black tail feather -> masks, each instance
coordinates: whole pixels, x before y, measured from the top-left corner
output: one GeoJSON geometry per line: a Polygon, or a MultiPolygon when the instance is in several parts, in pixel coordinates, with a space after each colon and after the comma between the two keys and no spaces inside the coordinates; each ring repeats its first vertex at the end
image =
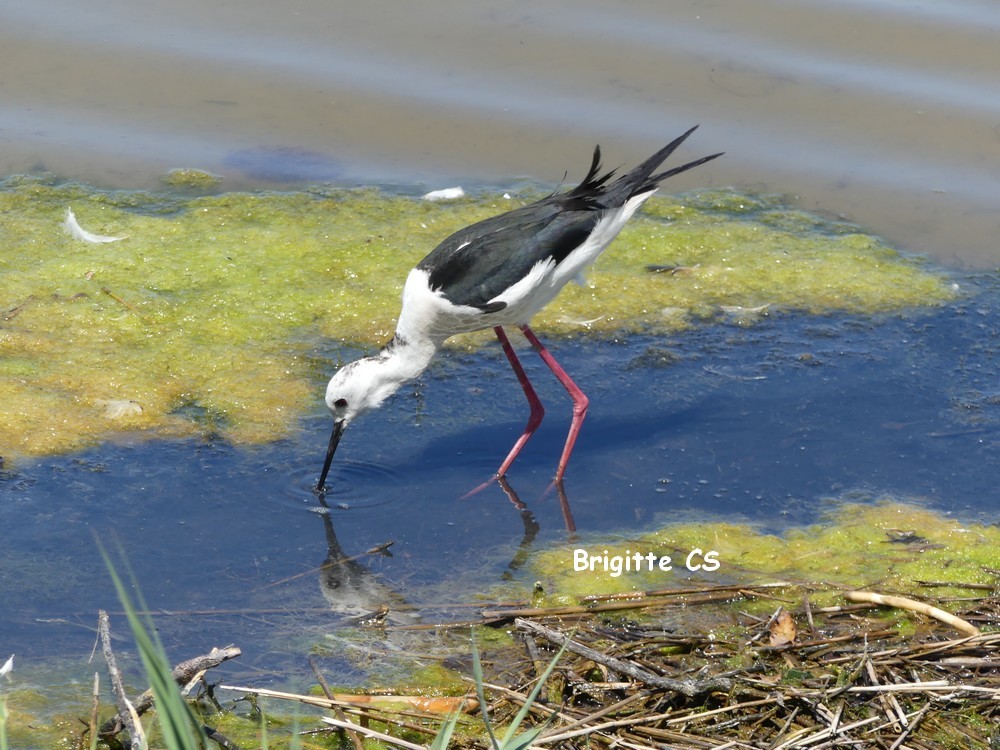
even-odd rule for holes
{"type": "Polygon", "coordinates": [[[698,159],[680,166],[675,167],[650,177],[648,182],[653,188],[662,181],[670,177],[681,173],[722,156],[726,152],[719,152],[698,159]]]}
{"type": "Polygon", "coordinates": [[[609,193],[624,194],[623,202],[633,195],[655,189],[660,179],[652,177],[653,173],[699,126],[695,125],[644,161],[632,170],[617,180],[609,187],[609,193]]]}
{"type": "Polygon", "coordinates": [[[611,170],[605,174],[598,176],[601,169],[601,157],[600,146],[596,145],[594,151],[590,168],[581,183],[571,190],[566,195],[573,198],[589,196],[596,192],[601,188],[612,178],[616,170],[611,170]]]}
{"type": "Polygon", "coordinates": [[[607,184],[614,174],[615,169],[599,176],[600,168],[600,148],[596,146],[591,166],[584,180],[565,196],[602,206],[610,207],[622,205],[633,196],[655,190],[661,181],[710,161],[722,155],[722,153],[713,154],[655,174],[655,170],[698,128],[697,124],[675,139],[630,171],[607,184]]]}

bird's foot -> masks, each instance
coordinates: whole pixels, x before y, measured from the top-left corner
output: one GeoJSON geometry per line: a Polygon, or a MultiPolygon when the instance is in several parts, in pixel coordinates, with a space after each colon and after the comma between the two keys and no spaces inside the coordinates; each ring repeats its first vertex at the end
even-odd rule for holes
{"type": "Polygon", "coordinates": [[[503,481],[503,475],[495,474],[488,479],[461,496],[459,500],[466,500],[482,491],[498,480],[503,481]]]}

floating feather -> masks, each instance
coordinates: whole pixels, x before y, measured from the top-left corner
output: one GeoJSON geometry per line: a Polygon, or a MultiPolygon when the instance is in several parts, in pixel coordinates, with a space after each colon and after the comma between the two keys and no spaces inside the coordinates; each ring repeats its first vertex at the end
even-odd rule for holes
{"type": "Polygon", "coordinates": [[[96,234],[83,229],[80,225],[72,209],[67,207],[66,217],[63,223],[63,228],[75,239],[91,243],[107,243],[119,241],[125,239],[128,235],[119,237],[96,234]]]}
{"type": "Polygon", "coordinates": [[[463,197],[465,193],[462,187],[458,186],[429,192],[422,196],[425,200],[435,201],[440,200],[451,200],[463,197]]]}

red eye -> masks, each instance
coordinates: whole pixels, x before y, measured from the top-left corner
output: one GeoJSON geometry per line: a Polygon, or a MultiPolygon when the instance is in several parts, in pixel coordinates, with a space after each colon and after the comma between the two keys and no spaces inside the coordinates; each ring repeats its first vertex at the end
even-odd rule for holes
{"type": "Polygon", "coordinates": [[[347,400],[343,398],[339,398],[334,402],[334,406],[338,408],[347,408],[347,400]]]}

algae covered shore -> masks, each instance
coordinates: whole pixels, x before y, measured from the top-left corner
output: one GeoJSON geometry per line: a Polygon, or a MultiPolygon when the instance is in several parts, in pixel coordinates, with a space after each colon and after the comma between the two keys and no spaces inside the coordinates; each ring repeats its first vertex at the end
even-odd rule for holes
{"type": "MultiPolygon", "coordinates": [[[[229,646],[191,702],[199,723],[221,747],[345,747],[329,717],[340,717],[372,747],[427,747],[452,711],[464,707],[455,745],[488,749],[487,716],[504,728],[524,705],[534,705],[526,727],[536,727],[546,747],[574,748],[581,733],[603,743],[637,738],[689,749],[726,741],[747,747],[808,746],[833,735],[837,742],[889,743],[903,736],[930,746],[987,746],[996,740],[998,601],[994,588],[998,528],[957,522],[911,503],[886,498],[865,503],[836,502],[822,522],[776,535],[724,522],[673,524],[630,539],[591,535],[525,556],[526,571],[537,583],[507,581],[476,591],[449,584],[448,604],[428,607],[429,623],[327,618],[302,645],[315,675],[298,679],[293,692],[260,686],[255,669],[241,669],[241,648],[229,646]],[[713,573],[612,575],[574,572],[567,553],[579,547],[606,556],[653,548],[661,556],[697,545],[717,551],[721,566],[713,573]],[[859,602],[857,587],[920,599],[882,608],[859,602]],[[334,680],[329,665],[346,659],[368,677],[362,686],[334,680]],[[472,668],[470,627],[483,654],[484,672],[472,668]],[[831,707],[843,720],[836,724],[816,705],[831,707]],[[536,703],[525,697],[538,685],[543,690],[536,703]],[[476,697],[475,681],[488,688],[476,697]]],[[[114,727],[115,707],[105,700],[91,712],[89,688],[81,681],[42,694],[30,665],[0,690],[0,725],[13,747],[79,746],[100,727],[114,727]]],[[[140,723],[154,748],[178,713],[158,704],[140,723]]],[[[132,676],[138,657],[126,641],[115,642],[119,660],[132,676]]],[[[240,645],[245,654],[267,647],[253,639],[240,645]]],[[[122,742],[119,725],[108,745],[122,742]]]]}
{"type": "MultiPolygon", "coordinates": [[[[249,451],[317,422],[322,385],[340,358],[377,347],[390,337],[408,269],[452,230],[538,196],[485,193],[443,203],[370,189],[206,194],[214,185],[173,185],[158,193],[116,192],[36,178],[11,178],[0,192],[5,221],[0,229],[0,371],[9,405],[0,418],[3,457],[72,452],[122,434],[196,439],[109,445],[3,472],[26,549],[5,556],[22,581],[15,620],[30,637],[50,633],[47,645],[109,603],[98,590],[105,573],[71,555],[83,524],[114,527],[133,541],[138,580],[160,609],[156,627],[171,635],[180,660],[207,648],[208,622],[244,653],[218,670],[221,684],[310,687],[306,657],[342,696],[377,689],[420,700],[467,694],[470,625],[483,647],[488,677],[527,692],[555,648],[544,639],[573,637],[613,665],[566,653],[546,685],[547,706],[562,705],[553,746],[573,746],[574,726],[592,728],[613,704],[629,741],[750,741],[744,730],[820,739],[826,724],[807,708],[823,698],[860,728],[878,708],[866,682],[907,679],[923,691],[901,699],[919,738],[989,737],[996,690],[991,671],[950,673],[927,688],[946,658],[995,661],[997,536],[992,524],[961,523],[916,505],[893,502],[896,474],[875,472],[852,451],[897,459],[915,476],[941,455],[942,476],[954,477],[992,450],[969,441],[994,424],[990,343],[981,334],[996,313],[943,270],[894,250],[852,224],[790,209],[780,198],[715,191],[652,200],[580,285],[569,287],[536,323],[596,390],[616,400],[592,421],[609,435],[576,468],[570,490],[584,532],[559,536],[553,503],[532,497],[530,463],[516,478],[531,503],[516,510],[499,494],[480,504],[458,504],[450,492],[479,466],[452,476],[440,471],[455,451],[440,446],[427,476],[365,476],[363,493],[385,491],[389,505],[326,508],[320,544],[314,496],[294,476],[307,450],[297,438],[249,451]],[[970,641],[919,614],[843,605],[845,592],[856,587],[931,600],[984,631],[970,641]],[[370,632],[339,616],[331,569],[390,606],[388,626],[370,632]],[[642,420],[642,456],[618,445],[629,430],[610,419],[614,411],[680,426],[681,405],[698,404],[697,440],[642,420]],[[868,413],[882,393],[901,394],[903,384],[925,394],[902,411],[868,413]],[[640,554],[657,568],[619,575],[599,563],[640,554]],[[651,665],[698,690],[691,696],[643,680],[651,665]],[[600,375],[631,369],[628,393],[617,393],[600,375]],[[396,557],[368,556],[366,545],[392,537],[396,557]],[[622,660],[635,660],[641,678],[610,679],[622,660]],[[771,619],[780,607],[786,643],[775,646],[771,619]],[[921,659],[920,672],[904,676],[899,658],[921,659]],[[727,394],[720,405],[679,391],[727,394]],[[795,525],[819,505],[829,511],[821,520],[795,525]],[[584,573],[573,568],[580,553],[597,563],[584,573]],[[806,402],[813,414],[799,421],[788,416],[806,402]],[[334,556],[334,521],[347,548],[334,556]],[[953,705],[938,709],[938,691],[948,689],[953,705]],[[767,514],[797,505],[792,514],[767,522],[767,514]],[[580,348],[558,337],[594,336],[580,348]],[[822,439],[808,439],[817,422],[828,428],[822,439]],[[61,552],[39,561],[38,544],[61,552]],[[836,489],[866,483],[875,491],[836,489]],[[611,485],[592,480],[619,472],[611,485]]],[[[4,686],[7,735],[20,746],[52,746],[89,732],[77,719],[91,711],[80,658],[33,653],[22,641],[11,684],[4,686]]],[[[203,722],[243,746],[295,746],[297,730],[317,731],[316,746],[338,745],[319,720],[253,691],[204,688],[198,702],[203,722]]],[[[392,458],[445,431],[506,396],[490,393],[429,429],[397,435],[392,458]]],[[[478,356],[449,358],[448,399],[472,398],[455,383],[484,364],[478,356]]],[[[420,716],[403,734],[426,745],[442,718],[420,716]]],[[[365,708],[366,724],[397,732],[396,709],[365,708]]],[[[506,721],[519,706],[501,690],[489,692],[491,715],[506,721]]],[[[137,693],[145,686],[129,644],[117,647],[137,693]]],[[[463,721],[463,742],[486,746],[478,716],[463,721]]],[[[902,732],[887,712],[879,730],[891,744],[902,732]]],[[[489,335],[456,337],[455,349],[476,349],[489,335]]],[[[115,712],[106,700],[97,712],[103,721],[115,712]]]]}
{"type": "MultiPolygon", "coordinates": [[[[76,450],[125,431],[167,436],[211,435],[239,443],[260,443],[286,436],[314,403],[338,345],[373,349],[391,337],[403,281],[410,267],[447,235],[465,225],[540,197],[531,188],[516,197],[487,193],[440,203],[371,189],[317,189],[288,192],[204,194],[184,180],[159,192],[107,191],[35,177],[17,177],[0,184],[0,377],[7,401],[0,417],[0,443],[6,457],[37,456],[76,450]],[[110,241],[90,242],[66,228],[70,209],[85,232],[110,241]]],[[[938,303],[954,295],[948,278],[919,261],[904,256],[850,224],[790,209],[779,198],[718,191],[652,199],[580,285],[569,287],[536,323],[549,336],[579,332],[674,331],[713,317],[727,317],[741,324],[773,311],[872,313],[938,303]]],[[[476,346],[482,336],[455,338],[456,346],[476,346]]]]}

